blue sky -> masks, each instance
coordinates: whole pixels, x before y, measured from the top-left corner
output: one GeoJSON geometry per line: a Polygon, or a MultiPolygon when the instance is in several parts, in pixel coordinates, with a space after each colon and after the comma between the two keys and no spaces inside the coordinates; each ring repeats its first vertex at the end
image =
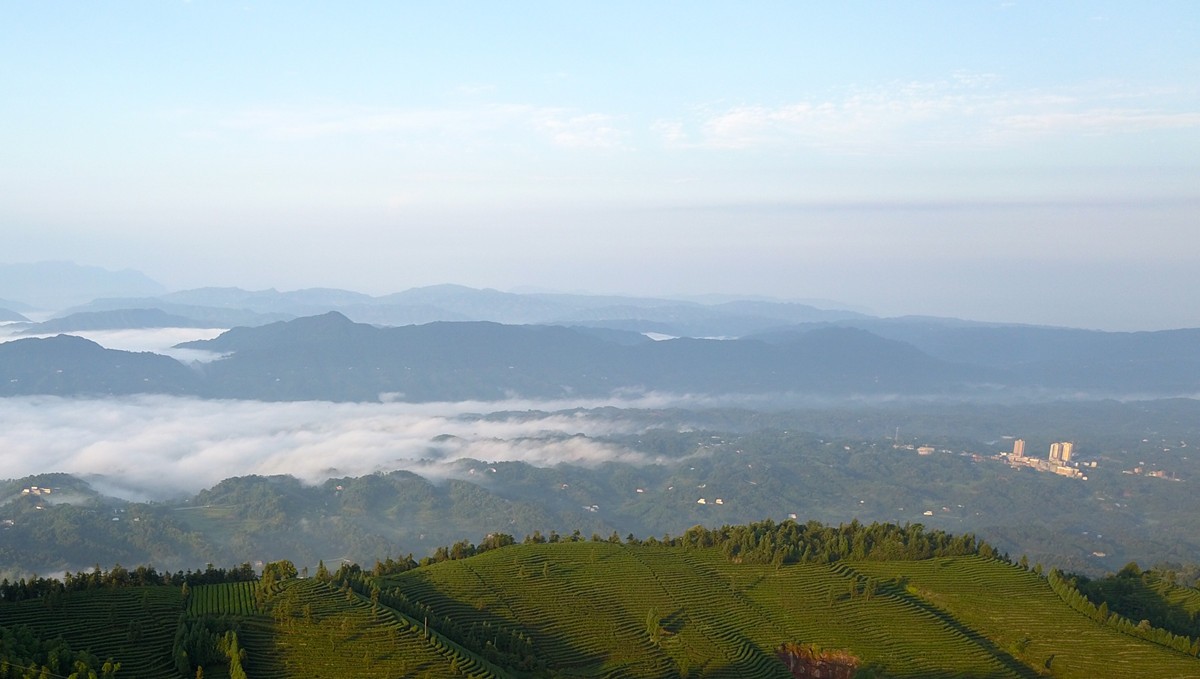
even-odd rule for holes
{"type": "Polygon", "coordinates": [[[839,300],[889,315],[911,313],[1121,329],[1200,326],[1200,6],[1193,2],[382,3],[192,2],[6,3],[0,13],[0,262],[58,259],[145,272],[169,286],[344,287],[378,294],[435,283],[647,294],[730,293],[839,300]]]}

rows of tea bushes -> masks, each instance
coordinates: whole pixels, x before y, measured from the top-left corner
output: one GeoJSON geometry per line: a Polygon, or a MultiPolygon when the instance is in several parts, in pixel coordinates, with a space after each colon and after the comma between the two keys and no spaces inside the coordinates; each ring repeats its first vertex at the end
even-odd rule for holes
{"type": "Polygon", "coordinates": [[[179,588],[170,586],[147,586],[77,591],[54,597],[5,603],[0,606],[0,627],[23,625],[41,639],[63,639],[71,648],[84,650],[99,658],[111,658],[127,669],[126,673],[149,679],[176,677],[172,656],[172,643],[182,605],[182,596],[179,588]],[[134,673],[127,668],[138,668],[134,673]]]}
{"type": "Polygon", "coordinates": [[[256,583],[248,581],[240,581],[192,587],[186,590],[186,610],[188,615],[193,616],[213,615],[244,616],[257,614],[260,610],[256,603],[255,591],[256,583]]]}
{"type": "Polygon", "coordinates": [[[779,639],[808,641],[825,648],[847,649],[871,667],[879,667],[894,677],[1022,676],[1022,668],[1005,663],[959,625],[929,611],[842,563],[834,565],[802,564],[779,568],[757,565],[737,565],[700,552],[693,557],[732,581],[747,601],[768,616],[775,627],[774,633],[761,636],[763,645],[779,639]]]}
{"type": "MultiPolygon", "coordinates": [[[[344,564],[333,574],[321,564],[313,578],[303,578],[291,562],[268,563],[256,583],[244,571],[209,569],[172,584],[133,584],[158,577],[151,569],[72,576],[70,587],[51,580],[25,583],[18,596],[0,601],[0,632],[21,642],[0,647],[0,679],[48,670],[47,676],[105,672],[103,658],[121,664],[120,676],[172,679],[200,674],[213,679],[320,677],[601,677],[647,679],[667,676],[788,678],[788,667],[827,661],[867,676],[899,679],[977,677],[1002,679],[1200,676],[1194,640],[1122,616],[1088,600],[1070,579],[1055,571],[1045,576],[1013,564],[971,536],[956,537],[914,526],[767,523],[688,530],[682,536],[643,540],[552,535],[518,544],[508,538],[492,539],[481,549],[463,541],[421,564],[410,558],[378,563],[379,573],[344,564]]],[[[1139,573],[1139,580],[1188,613],[1194,590],[1149,580],[1139,573]]]]}
{"type": "Polygon", "coordinates": [[[863,573],[901,583],[906,592],[984,635],[1002,652],[1038,670],[1052,673],[1056,677],[1136,677],[1143,678],[1200,676],[1200,660],[1121,633],[1089,616],[1071,608],[1053,591],[1046,578],[1005,562],[974,557],[888,562],[856,562],[853,567],[863,573]]]}
{"type": "Polygon", "coordinates": [[[352,567],[340,569],[331,579],[332,585],[351,590],[377,604],[385,606],[401,616],[419,623],[424,629],[450,639],[493,665],[521,671],[544,669],[545,664],[535,656],[529,637],[494,617],[481,615],[481,611],[496,608],[499,602],[494,599],[483,600],[478,597],[477,577],[469,567],[463,567],[468,582],[462,590],[473,603],[473,607],[454,601],[448,607],[430,605],[431,601],[438,602],[435,592],[420,589],[419,581],[416,589],[405,590],[391,585],[386,577],[377,579],[352,567]]]}
{"type": "Polygon", "coordinates": [[[352,588],[312,579],[278,581],[267,599],[267,615],[248,618],[241,626],[239,634],[248,652],[247,665],[250,675],[256,677],[318,677],[467,676],[479,679],[504,675],[448,637],[378,602],[358,594],[352,588]]]}
{"type": "Polygon", "coordinates": [[[386,586],[398,590],[409,600],[428,606],[435,616],[453,621],[458,626],[517,631],[517,640],[527,640],[539,665],[566,672],[602,675],[619,668],[633,676],[662,676],[675,670],[669,654],[652,643],[645,630],[645,614],[655,598],[620,591],[640,581],[622,576],[632,563],[625,549],[606,543],[565,542],[553,544],[532,544],[490,552],[466,561],[450,561],[386,578],[386,586]]]}

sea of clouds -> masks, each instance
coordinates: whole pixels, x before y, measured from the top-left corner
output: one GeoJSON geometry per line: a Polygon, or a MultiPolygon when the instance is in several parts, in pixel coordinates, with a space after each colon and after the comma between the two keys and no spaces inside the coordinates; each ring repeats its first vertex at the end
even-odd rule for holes
{"type": "MultiPolygon", "coordinates": [[[[0,399],[0,478],[19,478],[40,473],[65,472],[87,479],[98,491],[127,499],[154,500],[189,495],[233,476],[287,474],[309,483],[383,471],[408,470],[434,480],[464,474],[463,458],[488,462],[519,461],[539,466],[567,464],[590,466],[612,461],[640,464],[655,462],[641,453],[593,438],[636,431],[640,426],[608,414],[601,417],[586,411],[600,407],[645,408],[716,405],[719,399],[657,394],[640,394],[590,400],[406,403],[393,395],[381,394],[382,403],[266,402],[148,395],[114,398],[13,397],[0,399]]],[[[152,328],[71,332],[110,349],[161,353],[186,363],[220,358],[213,352],[173,348],[181,342],[216,337],[223,329],[152,328]]],[[[0,342],[19,340],[21,324],[0,325],[0,342]]]]}
{"type": "Polygon", "coordinates": [[[130,499],[164,499],[197,492],[231,476],[288,474],[310,483],[346,476],[359,476],[380,471],[409,470],[433,480],[463,473],[456,460],[519,461],[543,467],[563,463],[591,466],[610,461],[644,464],[655,461],[636,451],[591,438],[634,431],[636,427],[625,420],[594,416],[585,411],[553,412],[567,408],[600,406],[614,403],[553,402],[371,403],[294,402],[276,403],[153,396],[100,399],[29,397],[0,399],[0,476],[11,479],[47,472],[65,472],[86,478],[100,491],[130,499]]]}

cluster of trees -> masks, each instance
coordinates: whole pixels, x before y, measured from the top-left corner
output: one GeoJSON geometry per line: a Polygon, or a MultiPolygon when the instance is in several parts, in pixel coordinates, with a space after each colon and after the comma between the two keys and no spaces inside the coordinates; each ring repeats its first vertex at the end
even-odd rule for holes
{"type": "MultiPolygon", "coordinates": [[[[585,540],[580,530],[576,529],[570,536],[561,536],[557,531],[551,530],[548,535],[544,535],[539,531],[535,531],[524,538],[523,544],[537,544],[567,542],[580,542],[585,540]]],[[[607,539],[603,538],[597,533],[592,533],[590,541],[595,542],[606,541],[615,544],[621,544],[621,539],[617,532],[613,531],[607,539]]],[[[631,533],[626,539],[631,545],[640,543],[631,533]]]]}
{"type": "Polygon", "coordinates": [[[1200,638],[1200,608],[1189,609],[1181,603],[1171,603],[1165,593],[1179,585],[1180,575],[1177,571],[1153,569],[1142,571],[1136,562],[1131,562],[1115,574],[1093,580],[1081,575],[1072,576],[1073,585],[1090,601],[1097,605],[1106,604],[1109,610],[1128,618],[1137,620],[1148,619],[1158,626],[1177,634],[1200,638]]]}
{"type": "MultiPolygon", "coordinates": [[[[406,557],[396,560],[389,556],[383,561],[377,560],[372,570],[373,573],[378,576],[385,576],[405,572],[417,568],[420,564],[416,561],[410,552],[406,557]]],[[[317,571],[319,577],[323,573],[328,576],[328,572],[322,560],[317,571]]]]}
{"type": "Polygon", "coordinates": [[[258,575],[247,562],[238,567],[229,569],[217,568],[209,563],[204,571],[178,571],[174,573],[160,573],[152,567],[140,566],[131,571],[118,564],[106,572],[97,565],[89,572],[74,573],[67,571],[61,580],[52,578],[36,577],[11,582],[6,578],[0,582],[0,601],[17,601],[60,595],[72,592],[92,589],[136,587],[156,585],[189,586],[256,580],[258,575]]]}
{"type": "Polygon", "coordinates": [[[1117,613],[1111,611],[1107,602],[1103,602],[1098,606],[1093,603],[1074,585],[1074,581],[1055,568],[1050,570],[1047,580],[1053,591],[1074,609],[1123,633],[1150,641],[1189,655],[1200,657],[1200,638],[1192,638],[1186,635],[1178,635],[1166,629],[1154,626],[1149,619],[1143,619],[1137,623],[1117,613]]]}
{"type": "Polygon", "coordinates": [[[803,524],[790,520],[778,523],[769,519],[761,522],[711,529],[696,525],[677,538],[664,537],[663,544],[686,549],[717,547],[731,560],[739,562],[781,565],[791,563],[832,563],[842,560],[915,560],[948,556],[978,555],[987,558],[1008,558],[970,533],[955,536],[939,530],[928,531],[920,524],[861,523],[856,520],[833,528],[812,520],[803,524]]]}
{"type": "MultiPolygon", "coordinates": [[[[431,556],[423,558],[418,565],[426,565],[443,561],[464,559],[494,549],[515,544],[515,538],[511,535],[503,533],[489,533],[481,543],[477,545],[465,540],[459,541],[448,547],[442,546],[436,548],[431,556]]],[[[411,553],[406,561],[412,562],[411,553]]]]}
{"type": "Polygon", "coordinates": [[[218,665],[227,666],[231,679],[247,679],[242,663],[245,658],[245,650],[239,647],[237,636],[237,621],[223,616],[205,616],[201,618],[190,618],[181,614],[174,639],[172,653],[176,669],[183,677],[203,676],[203,668],[218,665]]]}
{"type": "Polygon", "coordinates": [[[49,679],[53,678],[80,679],[112,679],[120,668],[120,663],[115,663],[111,658],[103,662],[89,652],[72,650],[67,642],[60,638],[47,641],[38,638],[30,628],[23,624],[10,627],[0,626],[0,679],[49,679]]]}

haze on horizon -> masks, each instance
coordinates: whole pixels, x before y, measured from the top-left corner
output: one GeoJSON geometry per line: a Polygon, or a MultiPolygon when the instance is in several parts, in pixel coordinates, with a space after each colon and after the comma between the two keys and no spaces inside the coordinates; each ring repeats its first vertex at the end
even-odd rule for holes
{"type": "Polygon", "coordinates": [[[502,289],[537,288],[653,296],[714,293],[833,299],[883,315],[920,314],[1118,330],[1200,327],[1200,50],[1195,3],[1031,2],[763,4],[532,3],[521,6],[365,3],[352,8],[306,3],[199,1],[118,6],[21,4],[0,9],[0,224],[4,263],[67,260],[112,269],[136,268],[173,290],[212,285],[285,289],[333,286],[377,295],[444,282],[502,289]]]}

